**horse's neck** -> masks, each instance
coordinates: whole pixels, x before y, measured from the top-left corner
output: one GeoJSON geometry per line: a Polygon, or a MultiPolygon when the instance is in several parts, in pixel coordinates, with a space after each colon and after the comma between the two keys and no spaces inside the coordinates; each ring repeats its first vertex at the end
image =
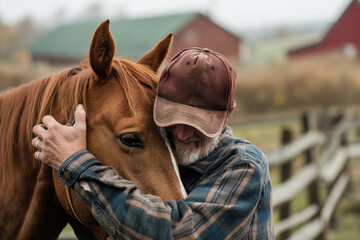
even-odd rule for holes
{"type": "Polygon", "coordinates": [[[38,111],[37,110],[36,103],[39,93],[39,83],[36,81],[5,91],[0,94],[0,138],[4,146],[0,146],[2,156],[8,155],[8,156],[12,155],[11,159],[15,157],[20,158],[24,158],[27,154],[31,154],[33,150],[31,145],[32,131],[32,127],[35,125],[38,111]],[[4,153],[8,150],[8,154],[4,153]],[[5,144],[8,149],[5,149],[5,144]]]}
{"type": "Polygon", "coordinates": [[[55,199],[54,185],[52,181],[52,169],[40,163],[40,161],[34,159],[34,149],[31,144],[32,133],[32,128],[37,116],[36,104],[40,103],[41,97],[40,82],[35,82],[25,85],[0,93],[0,191],[3,195],[0,199],[0,206],[3,206],[0,212],[0,224],[0,233],[1,239],[35,239],[40,236],[44,239],[55,239],[58,234],[64,226],[68,218],[61,206],[55,199]],[[49,221],[49,219],[56,219],[53,221],[49,221]]]}
{"type": "MultiPolygon", "coordinates": [[[[26,100],[24,93],[26,86],[23,85],[19,87],[10,89],[1,93],[0,96],[0,143],[1,141],[0,150],[0,191],[8,193],[4,195],[8,195],[1,200],[9,205],[13,202],[24,204],[26,208],[28,206],[28,202],[32,194],[37,174],[38,168],[34,168],[34,165],[32,161],[32,147],[27,136],[31,136],[30,133],[25,133],[24,124],[27,120],[27,116],[22,115],[26,100]],[[18,196],[15,192],[6,190],[9,188],[12,189],[16,189],[18,196]],[[14,198],[15,194],[17,198],[14,198]]],[[[0,218],[0,222],[6,220],[0,218]]]]}

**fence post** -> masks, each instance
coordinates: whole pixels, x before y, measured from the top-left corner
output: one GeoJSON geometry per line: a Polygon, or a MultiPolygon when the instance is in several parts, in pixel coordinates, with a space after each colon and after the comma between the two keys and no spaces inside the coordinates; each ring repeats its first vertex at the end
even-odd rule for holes
{"type": "MultiPolygon", "coordinates": [[[[319,198],[319,183],[318,179],[316,179],[311,183],[309,184],[308,191],[308,198],[309,204],[316,204],[321,210],[321,202],[319,198]]],[[[309,131],[317,129],[316,128],[316,119],[314,113],[310,112],[302,114],[302,130],[303,134],[305,134],[309,131]]],[[[317,146],[314,146],[305,151],[305,161],[306,165],[313,163],[317,161],[316,156],[317,158],[317,146]]],[[[317,238],[319,240],[325,239],[325,236],[323,231],[317,238]]],[[[315,218],[320,216],[321,211],[319,210],[318,214],[315,217],[315,218]]]]}
{"type": "MultiPolygon", "coordinates": [[[[283,182],[290,178],[291,174],[291,169],[292,161],[285,162],[280,168],[281,182],[283,182]]],[[[291,213],[290,212],[290,202],[286,202],[279,206],[279,213],[280,221],[289,217],[291,213]]],[[[286,145],[292,141],[292,132],[287,128],[283,128],[282,130],[281,143],[282,145],[286,145]]],[[[285,231],[277,237],[279,240],[283,240],[288,239],[290,235],[290,231],[285,231]]]]}
{"type": "MultiPolygon", "coordinates": [[[[315,128],[315,120],[312,113],[304,113],[302,117],[302,131],[304,134],[311,130],[315,128]]],[[[314,181],[314,182],[310,184],[308,189],[309,199],[310,204],[314,203],[318,205],[319,204],[319,200],[318,191],[317,181],[314,181]]],[[[316,161],[316,146],[312,146],[314,147],[308,149],[305,153],[305,158],[306,164],[310,164],[316,161]]]]}
{"type": "MultiPolygon", "coordinates": [[[[345,115],[343,111],[340,111],[340,112],[331,118],[331,127],[332,129],[338,125],[341,121],[345,119],[345,115]]],[[[332,229],[336,229],[338,227],[338,223],[336,215],[336,210],[331,217],[329,223],[329,225],[332,229]]],[[[328,193],[330,193],[335,184],[339,177],[347,168],[346,164],[340,173],[336,176],[334,180],[328,187],[328,193]]],[[[340,135],[340,141],[339,146],[346,146],[347,144],[346,132],[345,132],[340,135]]]]}
{"type": "MultiPolygon", "coordinates": [[[[358,143],[360,140],[360,128],[356,128],[355,133],[355,137],[354,142],[358,143]]],[[[356,125],[360,120],[359,113],[357,112],[356,112],[353,119],[353,121],[356,125]]]]}
{"type": "MultiPolygon", "coordinates": [[[[349,145],[348,132],[348,128],[343,134],[342,132],[340,139],[340,143],[341,147],[347,147],[348,143],[349,145]]],[[[337,177],[338,178],[339,178],[341,174],[346,172],[350,174],[350,169],[349,164],[350,162],[348,158],[344,167],[337,177]]],[[[339,114],[339,122],[340,122],[347,119],[347,116],[344,110],[342,110],[339,114]]],[[[344,196],[351,188],[351,181],[350,181],[347,186],[347,188],[344,193],[344,196]]],[[[338,227],[338,223],[336,218],[335,220],[335,212],[334,215],[334,222],[332,222],[335,227],[338,227]]]]}
{"type": "MultiPolygon", "coordinates": [[[[347,136],[348,132],[347,130],[341,135],[341,139],[340,142],[341,146],[347,146],[348,144],[348,140],[347,136]]],[[[339,117],[339,119],[338,123],[346,119],[346,113],[345,115],[344,111],[341,111],[339,114],[338,119],[339,117]]]]}
{"type": "Polygon", "coordinates": [[[323,106],[321,110],[321,128],[325,135],[327,140],[327,141],[326,145],[329,142],[330,138],[330,133],[331,125],[329,113],[329,110],[327,106],[323,106]]]}

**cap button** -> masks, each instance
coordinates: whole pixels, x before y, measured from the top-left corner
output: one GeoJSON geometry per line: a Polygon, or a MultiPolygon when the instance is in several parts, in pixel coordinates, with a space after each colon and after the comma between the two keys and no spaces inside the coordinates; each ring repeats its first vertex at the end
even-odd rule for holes
{"type": "Polygon", "coordinates": [[[64,171],[63,175],[66,181],[67,179],[67,181],[71,180],[71,173],[68,171],[64,171]]]}
{"type": "Polygon", "coordinates": [[[206,52],[210,52],[211,50],[207,48],[203,48],[203,51],[206,52]]]}

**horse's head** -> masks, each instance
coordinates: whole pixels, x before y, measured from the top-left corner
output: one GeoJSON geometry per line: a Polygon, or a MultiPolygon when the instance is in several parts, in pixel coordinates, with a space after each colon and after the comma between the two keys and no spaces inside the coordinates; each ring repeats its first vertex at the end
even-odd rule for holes
{"type": "MultiPolygon", "coordinates": [[[[91,67],[83,70],[83,75],[91,78],[87,88],[86,96],[84,103],[87,114],[87,146],[90,152],[104,164],[114,167],[121,176],[136,183],[138,187],[146,193],[150,193],[159,196],[164,201],[184,198],[186,194],[179,177],[177,166],[170,149],[161,136],[154,122],[152,113],[154,100],[156,93],[157,79],[156,72],[167,54],[172,38],[171,33],[157,44],[155,48],[136,63],[114,58],[115,46],[113,39],[109,31],[109,21],[105,21],[97,28],[91,44],[89,58],[91,67]]],[[[82,201],[72,193],[72,197],[75,210],[81,220],[99,232],[99,227],[82,201]]],[[[59,200],[69,215],[73,215],[65,198],[64,187],[55,174],[54,179],[59,200]]]]}

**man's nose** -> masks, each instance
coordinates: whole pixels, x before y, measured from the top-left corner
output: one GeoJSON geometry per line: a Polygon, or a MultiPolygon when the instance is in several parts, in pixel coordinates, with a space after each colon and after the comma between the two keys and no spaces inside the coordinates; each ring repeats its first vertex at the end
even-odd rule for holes
{"type": "Polygon", "coordinates": [[[190,137],[192,137],[194,135],[194,131],[192,127],[185,125],[177,125],[176,128],[176,132],[178,139],[184,141],[190,137]]]}

